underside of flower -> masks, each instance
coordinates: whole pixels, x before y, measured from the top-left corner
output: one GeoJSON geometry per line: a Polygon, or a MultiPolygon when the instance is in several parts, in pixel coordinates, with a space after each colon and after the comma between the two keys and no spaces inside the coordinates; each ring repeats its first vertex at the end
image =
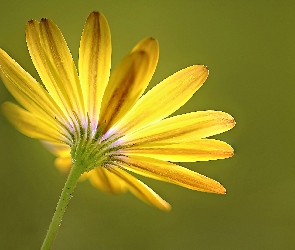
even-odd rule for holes
{"type": "Polygon", "coordinates": [[[120,137],[114,134],[106,138],[103,133],[104,127],[102,126],[95,130],[95,134],[91,128],[91,122],[88,118],[88,125],[86,129],[84,127],[80,122],[79,118],[77,118],[79,126],[75,133],[71,133],[72,141],[70,145],[71,151],[71,156],[73,164],[78,165],[84,168],[84,172],[88,172],[97,167],[104,167],[108,165],[113,164],[118,161],[120,154],[116,152],[124,147],[115,143],[120,137]]]}
{"type": "Polygon", "coordinates": [[[228,158],[233,155],[233,149],[225,142],[208,138],[214,135],[225,132],[234,127],[235,121],[229,114],[219,111],[201,111],[170,117],[177,110],[188,101],[202,85],[208,77],[208,68],[203,65],[194,65],[179,71],[161,82],[146,93],[144,93],[156,69],[159,55],[159,44],[154,38],[145,38],[136,45],[110,73],[111,57],[111,38],[108,23],[104,16],[96,11],[89,15],[85,24],[80,43],[78,69],[77,69],[65,40],[58,27],[50,19],[43,19],[39,22],[32,20],[26,25],[26,39],[30,55],[42,81],[41,85],[5,52],[0,49],[0,74],[5,85],[22,107],[9,102],[2,104],[2,110],[12,124],[25,135],[41,140],[57,156],[56,165],[68,174],[73,166],[79,166],[83,176],[89,179],[93,185],[109,193],[119,194],[129,190],[142,200],[163,210],[169,210],[170,205],[158,196],[155,192],[129,173],[133,172],[148,177],[182,186],[194,190],[221,194],[225,194],[225,188],[216,181],[178,165],[172,162],[189,162],[204,161],[228,158]]]}
{"type": "Polygon", "coordinates": [[[79,179],[88,178],[93,185],[108,193],[121,194],[128,190],[145,202],[165,211],[170,210],[170,205],[146,185],[128,172],[132,172],[151,178],[175,184],[194,190],[225,195],[226,190],[220,183],[207,177],[178,165],[173,162],[194,162],[230,158],[234,152],[231,146],[226,143],[209,137],[230,130],[235,124],[233,117],[221,111],[201,111],[170,117],[177,110],[188,101],[207,79],[209,71],[205,65],[194,65],[179,71],[161,82],[146,93],[144,93],[156,69],[159,55],[159,44],[154,38],[145,38],[136,45],[115,68],[110,75],[111,55],[111,38],[108,23],[104,16],[97,12],[92,12],[86,20],[80,43],[78,69],[77,69],[63,35],[53,21],[44,18],[39,22],[32,20],[26,24],[26,40],[31,58],[42,81],[41,85],[5,52],[0,48],[0,75],[5,85],[22,107],[9,102],[2,104],[2,110],[10,122],[20,131],[28,136],[42,141],[57,157],[55,164],[69,175],[67,179],[43,245],[41,249],[51,249],[54,240],[66,208],[79,179]]]}

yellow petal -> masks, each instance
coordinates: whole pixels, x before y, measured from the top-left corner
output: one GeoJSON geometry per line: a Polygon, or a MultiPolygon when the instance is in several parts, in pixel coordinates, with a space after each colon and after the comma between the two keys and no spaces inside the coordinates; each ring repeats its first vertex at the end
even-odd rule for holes
{"type": "Polygon", "coordinates": [[[60,143],[49,142],[47,141],[42,141],[43,145],[53,154],[57,157],[54,162],[56,167],[63,173],[68,175],[72,166],[72,160],[70,151],[70,147],[68,145],[60,143]]]}
{"type": "Polygon", "coordinates": [[[26,32],[26,37],[27,43],[32,60],[43,82],[51,96],[57,103],[64,113],[71,117],[73,111],[82,116],[84,115],[84,103],[80,83],[75,65],[66,43],[58,27],[50,20],[46,19],[42,19],[40,23],[36,21],[32,20],[27,23],[26,32]]]}
{"type": "Polygon", "coordinates": [[[142,51],[146,52],[149,56],[149,64],[147,68],[145,69],[149,72],[146,74],[146,78],[147,77],[145,81],[149,82],[151,79],[154,73],[158,62],[159,54],[159,46],[158,41],[151,37],[148,37],[139,42],[132,50],[131,53],[138,51],[142,51]]]}
{"type": "Polygon", "coordinates": [[[117,167],[112,167],[108,168],[110,172],[112,172],[125,181],[128,187],[128,188],[132,193],[145,202],[158,208],[162,210],[163,210],[169,211],[171,208],[169,204],[165,201],[151,189],[146,185],[131,175],[117,167]]]}
{"type": "Polygon", "coordinates": [[[93,186],[94,186],[108,193],[115,194],[119,194],[123,193],[127,190],[125,182],[121,180],[118,176],[101,167],[97,167],[88,174],[88,177],[93,186]]]}
{"type": "Polygon", "coordinates": [[[128,155],[135,155],[149,157],[157,159],[166,161],[179,162],[186,162],[205,161],[212,160],[223,159],[231,157],[234,153],[232,147],[226,143],[218,140],[210,139],[200,139],[193,142],[186,142],[173,144],[163,145],[159,144],[149,145],[140,145],[122,150],[122,153],[128,155]]]}
{"type": "Polygon", "coordinates": [[[168,116],[187,102],[196,91],[205,81],[208,75],[208,71],[206,67],[202,65],[195,65],[182,70],[169,77],[157,85],[141,98],[138,101],[130,111],[118,124],[115,129],[122,134],[125,134],[133,132],[152,123],[156,122],[168,116]]]}
{"type": "Polygon", "coordinates": [[[7,88],[20,104],[35,115],[40,119],[54,125],[58,126],[56,119],[61,122],[65,122],[65,118],[60,110],[46,90],[29,74],[18,64],[6,53],[0,49],[0,72],[3,82],[7,88]]]}
{"type": "Polygon", "coordinates": [[[142,94],[148,83],[144,79],[146,78],[146,74],[149,62],[148,60],[148,56],[145,52],[141,51],[137,51],[126,56],[119,64],[112,73],[111,77],[105,92],[102,103],[102,107],[100,115],[100,123],[105,125],[104,129],[107,130],[130,110],[134,104],[139,98],[142,94]]]}
{"type": "Polygon", "coordinates": [[[85,100],[85,106],[88,114],[92,119],[92,126],[96,128],[99,116],[102,98],[107,85],[110,72],[111,60],[111,39],[109,27],[106,18],[100,13],[96,12],[92,12],[89,16],[85,24],[81,39],[79,53],[79,76],[85,100]]]}
{"type": "Polygon", "coordinates": [[[104,129],[106,131],[124,116],[134,105],[143,93],[152,77],[155,71],[157,65],[159,54],[159,46],[157,41],[152,38],[145,38],[134,47],[130,54],[125,57],[119,64],[112,73],[108,84],[104,94],[102,104],[100,116],[100,124],[104,124],[104,129]]]}
{"type": "Polygon", "coordinates": [[[26,135],[33,138],[55,142],[58,142],[66,139],[61,136],[58,132],[56,128],[52,127],[51,126],[36,118],[34,115],[27,111],[10,102],[5,102],[2,106],[2,110],[5,115],[10,122],[21,132],[26,135]]]}
{"type": "Polygon", "coordinates": [[[56,143],[44,141],[42,141],[42,142],[47,149],[48,150],[53,154],[58,157],[65,158],[71,157],[70,151],[71,151],[70,147],[68,145],[61,143],[56,143]]]}
{"type": "Polygon", "coordinates": [[[70,170],[72,166],[72,160],[71,156],[67,157],[59,157],[55,159],[54,163],[55,165],[62,173],[69,174],[70,170]]]}
{"type": "Polygon", "coordinates": [[[226,131],[234,127],[235,123],[233,117],[228,114],[224,112],[218,111],[198,111],[168,118],[144,128],[132,134],[128,134],[119,140],[127,144],[136,144],[159,143],[176,143],[190,141],[207,137],[221,133],[226,131]]]}
{"type": "Polygon", "coordinates": [[[127,169],[132,171],[134,170],[138,173],[145,173],[150,176],[155,176],[155,179],[163,179],[167,181],[190,189],[199,191],[206,192],[221,194],[225,194],[226,190],[221,184],[214,180],[185,168],[172,163],[150,158],[139,156],[130,156],[121,159],[127,163],[122,166],[127,169]]]}

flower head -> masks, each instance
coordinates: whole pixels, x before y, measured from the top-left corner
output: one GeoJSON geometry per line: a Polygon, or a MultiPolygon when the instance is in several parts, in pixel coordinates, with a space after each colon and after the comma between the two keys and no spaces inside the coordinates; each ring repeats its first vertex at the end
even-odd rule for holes
{"type": "Polygon", "coordinates": [[[109,193],[119,194],[128,190],[146,202],[166,211],[171,206],[158,196],[155,192],[128,172],[133,172],[152,178],[176,184],[194,190],[221,194],[225,193],[224,187],[215,181],[172,162],[187,162],[204,161],[227,158],[233,156],[233,149],[226,143],[218,140],[205,138],[231,129],[235,124],[234,119],[229,114],[218,111],[199,111],[167,118],[171,114],[185,104],[204,82],[209,74],[207,68],[201,64],[186,68],[167,78],[143,95],[156,68],[159,52],[158,42],[152,38],[147,38],[138,43],[132,50],[117,66],[110,76],[111,54],[111,38],[108,24],[104,16],[96,11],[88,16],[81,38],[79,53],[78,72],[65,41],[59,29],[51,20],[43,19],[39,22],[32,20],[26,25],[26,39],[30,55],[42,81],[41,85],[0,48],[0,72],[5,85],[22,107],[9,102],[3,103],[2,110],[12,124],[20,131],[26,135],[43,141],[57,157],[56,164],[61,170],[68,171],[74,163],[83,167],[83,177],[89,179],[93,185],[109,193]]]}

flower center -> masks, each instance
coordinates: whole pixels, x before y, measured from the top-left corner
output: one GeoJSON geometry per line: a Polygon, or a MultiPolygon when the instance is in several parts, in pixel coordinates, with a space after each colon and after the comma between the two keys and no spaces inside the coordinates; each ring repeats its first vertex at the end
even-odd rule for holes
{"type": "Polygon", "coordinates": [[[121,137],[115,134],[107,136],[103,133],[104,127],[102,126],[98,127],[95,132],[91,128],[91,122],[89,118],[86,127],[82,125],[80,120],[76,116],[76,120],[79,126],[75,128],[74,132],[71,133],[72,141],[71,146],[71,155],[73,164],[78,165],[84,168],[83,171],[88,172],[93,169],[97,167],[103,167],[109,164],[114,163],[119,160],[118,158],[121,154],[117,153],[119,149],[124,148],[124,146],[116,144],[116,141],[121,137]]]}

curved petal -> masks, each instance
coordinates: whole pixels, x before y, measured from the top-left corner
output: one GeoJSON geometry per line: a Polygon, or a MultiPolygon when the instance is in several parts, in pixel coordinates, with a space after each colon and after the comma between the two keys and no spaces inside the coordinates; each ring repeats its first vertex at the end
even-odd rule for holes
{"type": "Polygon", "coordinates": [[[100,13],[96,12],[92,12],[86,21],[80,42],[79,57],[79,76],[84,96],[86,111],[92,119],[92,127],[96,129],[100,111],[101,103],[104,92],[107,85],[110,72],[111,60],[111,37],[109,28],[106,18],[100,13]]]}
{"type": "Polygon", "coordinates": [[[156,69],[157,63],[158,63],[159,53],[159,45],[157,40],[151,37],[149,37],[142,40],[132,49],[131,53],[138,51],[142,51],[146,52],[149,56],[149,64],[147,68],[145,69],[149,72],[146,73],[147,80],[146,78],[147,83],[146,84],[150,81],[156,69]]]}
{"type": "Polygon", "coordinates": [[[163,143],[167,144],[172,143],[177,143],[190,141],[191,142],[197,139],[199,139],[222,133],[234,127],[235,123],[234,118],[228,114],[224,112],[218,111],[198,111],[168,118],[156,123],[137,131],[132,134],[128,134],[119,140],[127,144],[144,144],[163,143]]]}
{"type": "Polygon", "coordinates": [[[54,125],[58,126],[56,119],[61,122],[65,122],[65,118],[62,112],[45,89],[29,74],[17,63],[6,53],[0,49],[0,72],[3,82],[6,87],[19,103],[24,107],[35,115],[40,119],[54,125]]]}
{"type": "Polygon", "coordinates": [[[100,118],[100,124],[104,124],[104,129],[106,131],[126,114],[134,105],[143,93],[152,77],[155,71],[157,65],[159,54],[159,46],[156,40],[152,38],[145,38],[134,47],[130,54],[125,57],[119,64],[112,73],[103,97],[100,118]]]}
{"type": "Polygon", "coordinates": [[[195,65],[182,70],[174,74],[163,81],[150,90],[149,92],[139,99],[137,103],[115,127],[115,130],[122,134],[132,133],[133,132],[148,125],[158,121],[168,116],[178,109],[189,100],[196,91],[205,81],[208,75],[208,71],[206,67],[202,65],[195,65]]]}
{"type": "Polygon", "coordinates": [[[59,142],[63,140],[62,136],[58,133],[57,129],[45,123],[38,119],[33,115],[29,112],[10,102],[5,102],[2,106],[2,110],[5,115],[10,122],[21,132],[26,135],[32,138],[54,142],[59,142]]]}
{"type": "Polygon", "coordinates": [[[136,178],[124,171],[117,167],[109,167],[108,170],[116,175],[126,182],[127,185],[129,190],[136,196],[145,202],[158,208],[162,210],[164,210],[169,211],[171,208],[170,204],[165,201],[151,189],[145,184],[140,181],[136,178]]]}
{"type": "Polygon", "coordinates": [[[108,129],[128,112],[141,95],[147,85],[143,86],[140,84],[145,83],[144,78],[146,78],[146,69],[149,63],[148,56],[145,52],[141,51],[137,51],[126,56],[119,64],[112,73],[107,87],[103,98],[100,116],[99,120],[101,124],[105,124],[104,125],[105,132],[108,129]]]}
{"type": "Polygon", "coordinates": [[[211,139],[200,139],[193,142],[186,142],[173,144],[163,145],[159,144],[151,145],[141,145],[133,147],[127,148],[124,150],[122,150],[122,154],[131,155],[143,156],[157,159],[165,161],[180,162],[184,162],[207,161],[211,160],[224,159],[233,156],[234,152],[232,147],[226,143],[222,141],[211,139]]]}
{"type": "Polygon", "coordinates": [[[200,191],[221,194],[225,194],[226,192],[225,188],[218,182],[200,174],[185,168],[172,163],[150,158],[139,156],[131,155],[127,157],[122,157],[122,159],[125,163],[123,167],[131,171],[135,170],[135,172],[140,174],[141,172],[148,175],[150,177],[155,176],[155,179],[164,179],[164,180],[187,188],[200,191]]]}
{"type": "Polygon", "coordinates": [[[29,21],[26,27],[26,37],[27,43],[32,60],[43,82],[51,96],[57,103],[64,113],[68,115],[68,120],[73,111],[83,117],[84,113],[84,103],[80,84],[76,68],[68,47],[58,27],[50,20],[46,19],[42,19],[40,23],[34,20],[29,21]]]}
{"type": "Polygon", "coordinates": [[[127,188],[125,182],[121,180],[118,176],[110,172],[107,169],[100,167],[95,168],[95,169],[88,173],[88,177],[92,185],[108,193],[115,194],[120,194],[126,192],[127,188]]]}

